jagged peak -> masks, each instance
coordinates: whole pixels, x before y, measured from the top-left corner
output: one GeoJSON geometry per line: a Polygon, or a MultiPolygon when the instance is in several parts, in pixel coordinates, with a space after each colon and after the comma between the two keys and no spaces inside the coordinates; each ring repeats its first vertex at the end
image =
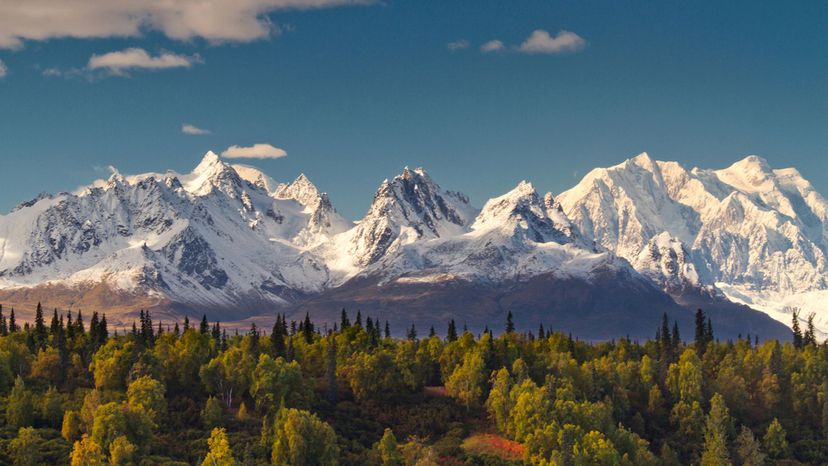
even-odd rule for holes
{"type": "Polygon", "coordinates": [[[321,194],[317,188],[304,173],[300,173],[294,181],[288,184],[280,184],[274,193],[277,198],[289,199],[293,199],[309,208],[315,206],[320,202],[321,194]]]}
{"type": "Polygon", "coordinates": [[[199,164],[195,168],[193,171],[193,174],[203,174],[209,172],[214,171],[218,168],[222,168],[227,167],[227,164],[221,160],[219,156],[212,151],[208,151],[203,157],[199,164]]]}
{"type": "Polygon", "coordinates": [[[543,207],[534,187],[530,182],[523,180],[514,188],[505,194],[487,201],[477,218],[476,224],[488,224],[494,219],[504,219],[512,216],[520,207],[538,208],[537,214],[541,216],[545,216],[543,207]]]}

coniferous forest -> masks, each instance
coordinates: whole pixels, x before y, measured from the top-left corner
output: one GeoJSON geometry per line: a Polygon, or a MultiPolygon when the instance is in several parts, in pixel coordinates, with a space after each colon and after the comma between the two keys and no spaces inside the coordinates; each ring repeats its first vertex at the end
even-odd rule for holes
{"type": "Polygon", "coordinates": [[[759,341],[748,334],[734,341],[719,341],[702,310],[697,313],[695,335],[679,335],[678,326],[666,319],[653,323],[654,340],[585,342],[554,330],[554,323],[540,324],[535,332],[516,333],[510,313],[501,327],[475,335],[452,322],[423,330],[344,311],[333,329],[315,325],[310,316],[297,323],[279,316],[273,328],[229,332],[216,322],[157,323],[145,312],[130,330],[109,330],[105,315],[53,311],[45,314],[39,304],[35,321],[21,326],[12,312],[0,316],[0,464],[27,465],[456,465],[718,465],[823,464],[828,456],[828,346],[818,343],[811,325],[803,331],[795,325],[791,341],[759,341]],[[399,325],[406,338],[391,337],[394,325],[399,325]]]}

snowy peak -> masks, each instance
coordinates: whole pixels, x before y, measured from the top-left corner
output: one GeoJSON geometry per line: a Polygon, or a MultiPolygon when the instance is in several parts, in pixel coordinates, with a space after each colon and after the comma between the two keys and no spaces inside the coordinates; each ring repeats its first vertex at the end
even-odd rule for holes
{"type": "Polygon", "coordinates": [[[545,243],[551,241],[562,243],[569,242],[568,235],[558,229],[556,224],[549,216],[546,204],[541,200],[532,184],[526,181],[521,181],[513,190],[499,197],[489,200],[485,205],[472,226],[472,230],[480,232],[497,229],[510,236],[539,243],[545,243]]]}
{"type": "Polygon", "coordinates": [[[275,197],[283,199],[294,199],[306,207],[313,208],[319,203],[321,195],[319,191],[316,187],[304,174],[300,174],[292,183],[279,185],[275,192],[275,197]]]}
{"type": "Polygon", "coordinates": [[[210,151],[205,154],[202,160],[190,174],[182,177],[183,185],[187,191],[196,196],[204,196],[210,194],[215,190],[219,190],[231,197],[235,199],[239,198],[243,189],[242,180],[236,170],[220,159],[218,155],[210,151]]]}
{"type": "Polygon", "coordinates": [[[750,155],[726,168],[714,172],[721,181],[741,191],[748,193],[768,192],[773,190],[776,186],[774,173],[765,159],[755,155],[750,155]]]}
{"type": "Polygon", "coordinates": [[[280,185],[277,182],[257,168],[240,164],[234,164],[232,167],[242,179],[246,181],[252,185],[264,190],[268,193],[273,194],[280,185]]]}
{"type": "Polygon", "coordinates": [[[396,249],[400,245],[423,239],[430,239],[461,233],[466,230],[474,214],[474,209],[470,207],[468,199],[461,194],[442,190],[421,167],[411,171],[407,166],[401,174],[390,180],[385,180],[376,192],[369,211],[356,227],[351,243],[350,250],[358,264],[367,265],[376,262],[390,250],[396,249]]]}

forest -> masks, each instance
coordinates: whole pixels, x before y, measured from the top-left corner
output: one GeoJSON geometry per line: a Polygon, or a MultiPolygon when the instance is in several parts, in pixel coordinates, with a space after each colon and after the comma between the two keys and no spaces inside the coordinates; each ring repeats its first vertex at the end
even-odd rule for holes
{"type": "Polygon", "coordinates": [[[516,332],[510,312],[500,328],[475,334],[450,321],[424,331],[411,326],[395,338],[391,323],[343,310],[337,324],[318,326],[307,316],[297,323],[278,316],[272,329],[227,330],[217,322],[156,322],[144,311],[131,329],[109,329],[105,316],[53,311],[49,325],[39,304],[34,322],[22,325],[0,308],[0,464],[25,465],[380,465],[721,465],[822,464],[828,460],[828,346],[818,343],[812,324],[800,331],[796,317],[790,341],[761,341],[747,334],[733,341],[719,341],[702,309],[697,312],[695,335],[683,336],[667,317],[653,324],[653,339],[643,342],[622,339],[588,343],[554,329],[554,321],[531,332],[516,332]]]}

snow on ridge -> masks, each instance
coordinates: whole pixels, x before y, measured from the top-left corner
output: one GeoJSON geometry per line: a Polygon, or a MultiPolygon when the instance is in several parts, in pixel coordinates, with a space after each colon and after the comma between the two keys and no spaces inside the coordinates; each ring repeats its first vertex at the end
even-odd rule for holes
{"type": "MultiPolygon", "coordinates": [[[[361,274],[380,277],[380,283],[436,283],[452,280],[509,281],[548,273],[586,278],[605,267],[627,270],[642,280],[655,281],[673,295],[720,284],[728,296],[754,305],[779,318],[782,303],[798,302],[805,313],[816,306],[817,299],[795,299],[828,290],[828,203],[796,169],[772,169],[765,160],[752,155],[722,170],[688,169],[675,162],[658,161],[645,152],[612,167],[592,169],[575,187],[556,196],[538,194],[531,183],[522,181],[513,190],[487,201],[481,210],[471,205],[465,195],[441,188],[423,168],[406,168],[380,185],[364,218],[353,224],[338,215],[327,195],[302,174],[290,183],[280,183],[252,166],[228,164],[209,152],[193,171],[122,175],[116,171],[75,194],[43,195],[0,217],[0,288],[55,283],[79,285],[97,280],[113,284],[114,288],[163,295],[176,302],[230,307],[244,299],[286,305],[306,294],[332,289],[361,274]]],[[[816,320],[828,330],[828,313],[816,320]]]]}

